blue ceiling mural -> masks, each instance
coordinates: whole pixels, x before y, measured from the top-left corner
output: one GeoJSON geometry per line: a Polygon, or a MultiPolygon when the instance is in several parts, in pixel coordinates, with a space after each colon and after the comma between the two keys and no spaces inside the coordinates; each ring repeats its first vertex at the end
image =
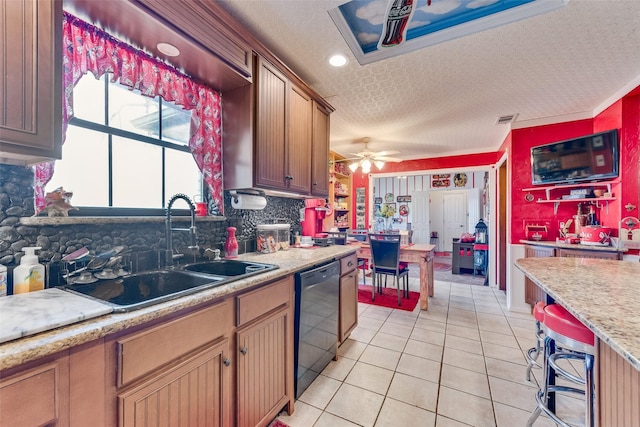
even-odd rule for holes
{"type": "Polygon", "coordinates": [[[502,25],[562,7],[569,0],[352,0],[328,12],[360,63],[364,64],[411,51],[430,45],[502,25]]]}

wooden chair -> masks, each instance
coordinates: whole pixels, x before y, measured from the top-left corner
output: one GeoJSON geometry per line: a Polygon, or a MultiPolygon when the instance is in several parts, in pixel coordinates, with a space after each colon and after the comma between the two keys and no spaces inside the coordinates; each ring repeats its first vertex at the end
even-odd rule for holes
{"type": "MultiPolygon", "coordinates": [[[[360,230],[356,231],[352,230],[347,230],[347,237],[352,237],[359,241],[366,242],[367,238],[367,233],[360,230]]],[[[362,258],[357,258],[357,268],[362,269],[363,273],[363,284],[366,285],[366,268],[367,266],[366,259],[362,258]]]]}
{"type": "Polygon", "coordinates": [[[372,300],[375,300],[376,283],[379,294],[382,292],[381,275],[385,275],[385,284],[387,275],[394,277],[398,295],[398,305],[401,305],[400,283],[400,279],[403,278],[403,297],[409,298],[408,279],[408,264],[399,262],[400,254],[400,234],[369,234],[369,243],[373,259],[373,277],[372,300]]]}

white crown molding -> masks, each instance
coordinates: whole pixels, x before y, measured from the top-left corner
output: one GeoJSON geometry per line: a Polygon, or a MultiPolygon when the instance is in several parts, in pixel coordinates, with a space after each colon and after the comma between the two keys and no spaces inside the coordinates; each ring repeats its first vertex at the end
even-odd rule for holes
{"type": "Polygon", "coordinates": [[[593,117],[594,117],[601,113],[638,86],[640,86],[640,74],[608,98],[602,103],[593,110],[593,117]]]}
{"type": "Polygon", "coordinates": [[[525,128],[548,125],[566,122],[573,121],[588,119],[593,118],[593,111],[586,111],[580,112],[567,114],[563,115],[546,117],[527,120],[518,121],[511,124],[511,130],[521,129],[525,128]]]}

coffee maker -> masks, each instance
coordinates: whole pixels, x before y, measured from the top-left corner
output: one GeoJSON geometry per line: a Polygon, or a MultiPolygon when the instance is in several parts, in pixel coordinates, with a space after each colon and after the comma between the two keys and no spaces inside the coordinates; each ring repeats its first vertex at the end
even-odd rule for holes
{"type": "Polygon", "coordinates": [[[313,238],[326,238],[328,234],[322,232],[323,226],[323,221],[326,216],[331,214],[331,209],[326,205],[326,201],[322,199],[305,199],[304,218],[301,222],[302,228],[302,236],[310,236],[313,238]]]}

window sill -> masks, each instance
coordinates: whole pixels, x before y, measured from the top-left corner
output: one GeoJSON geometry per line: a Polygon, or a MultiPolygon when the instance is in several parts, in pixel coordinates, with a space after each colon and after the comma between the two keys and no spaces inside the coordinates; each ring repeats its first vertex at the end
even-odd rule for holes
{"type": "MultiPolygon", "coordinates": [[[[131,223],[164,223],[166,218],[163,216],[106,216],[86,217],[72,216],[70,217],[24,217],[20,218],[20,224],[27,226],[51,226],[74,225],[97,225],[108,224],[131,223]]],[[[226,221],[226,217],[222,216],[196,216],[196,222],[209,222],[226,221]]],[[[190,216],[180,216],[172,215],[172,221],[190,221],[190,216]]]]}

